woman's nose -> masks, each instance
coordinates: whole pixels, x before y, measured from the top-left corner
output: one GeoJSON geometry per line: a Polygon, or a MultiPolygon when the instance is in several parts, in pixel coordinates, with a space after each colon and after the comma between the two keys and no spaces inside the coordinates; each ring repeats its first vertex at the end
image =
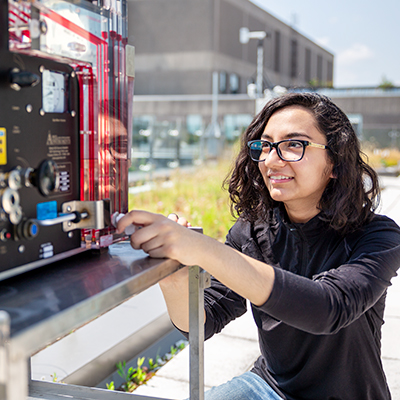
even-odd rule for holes
{"type": "Polygon", "coordinates": [[[285,164],[286,162],[281,159],[278,154],[278,152],[276,148],[271,148],[269,152],[269,153],[266,154],[266,157],[264,161],[263,160],[264,165],[270,167],[275,165],[279,165],[281,166],[285,164]]]}

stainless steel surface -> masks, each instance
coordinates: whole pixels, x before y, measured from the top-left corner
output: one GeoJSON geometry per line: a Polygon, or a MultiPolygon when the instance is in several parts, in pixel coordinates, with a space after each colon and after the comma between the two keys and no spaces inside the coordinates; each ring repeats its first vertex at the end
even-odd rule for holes
{"type": "Polygon", "coordinates": [[[8,312],[11,318],[11,339],[26,355],[31,355],[45,345],[114,307],[130,297],[143,291],[179,268],[179,264],[175,261],[163,259],[150,259],[144,252],[132,250],[129,242],[121,242],[112,245],[104,253],[88,251],[7,280],[0,282],[0,309],[8,312]]]}
{"type": "MultiPolygon", "coordinates": [[[[0,282],[0,310],[5,310],[0,316],[0,355],[6,355],[7,362],[0,367],[0,400],[34,400],[38,399],[53,400],[65,398],[109,400],[122,399],[129,395],[122,393],[68,385],[49,386],[42,382],[30,382],[30,390],[28,394],[28,360],[32,354],[94,318],[153,285],[163,278],[179,269],[181,265],[174,260],[149,258],[144,252],[132,250],[129,241],[112,244],[107,251],[100,253],[87,251],[0,282]],[[10,324],[6,321],[9,314],[10,324]],[[9,340],[4,340],[8,335],[9,328],[9,340]]],[[[204,289],[209,283],[209,275],[198,267],[190,267],[190,273],[190,380],[190,400],[204,400],[204,355],[203,351],[204,329],[204,289]]],[[[150,397],[133,396],[139,400],[150,397]]]]}
{"type": "Polygon", "coordinates": [[[0,282],[0,310],[6,311],[10,317],[10,339],[6,344],[9,359],[5,371],[8,377],[6,400],[26,400],[28,393],[27,373],[28,375],[27,361],[32,354],[92,319],[113,308],[133,295],[137,294],[158,282],[159,280],[180,268],[179,262],[165,259],[150,259],[144,252],[132,250],[129,242],[121,242],[112,245],[104,253],[88,251],[12,278],[0,282]]]}

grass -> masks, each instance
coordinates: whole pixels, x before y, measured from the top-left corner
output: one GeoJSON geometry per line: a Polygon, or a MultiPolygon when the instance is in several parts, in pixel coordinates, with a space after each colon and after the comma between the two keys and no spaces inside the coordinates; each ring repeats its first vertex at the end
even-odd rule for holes
{"type": "Polygon", "coordinates": [[[398,165],[400,161],[400,151],[397,149],[379,149],[368,143],[364,143],[362,147],[363,152],[367,155],[367,163],[374,168],[377,169],[384,167],[394,167],[398,165]]]}
{"type": "Polygon", "coordinates": [[[228,192],[222,188],[223,181],[230,170],[232,159],[225,159],[218,162],[205,164],[189,172],[182,170],[176,170],[168,182],[156,182],[153,190],[129,196],[129,209],[141,209],[165,215],[173,213],[186,218],[192,225],[202,227],[205,234],[223,242],[229,229],[234,224],[234,219],[230,213],[229,199],[228,192]]]}

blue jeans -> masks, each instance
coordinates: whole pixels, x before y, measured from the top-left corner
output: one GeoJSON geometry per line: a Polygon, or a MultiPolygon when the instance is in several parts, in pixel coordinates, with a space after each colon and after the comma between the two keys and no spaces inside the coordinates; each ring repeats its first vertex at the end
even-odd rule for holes
{"type": "Polygon", "coordinates": [[[205,400],[282,400],[282,398],[260,377],[256,374],[251,372],[247,372],[219,386],[214,387],[206,392],[205,393],[205,400]]]}

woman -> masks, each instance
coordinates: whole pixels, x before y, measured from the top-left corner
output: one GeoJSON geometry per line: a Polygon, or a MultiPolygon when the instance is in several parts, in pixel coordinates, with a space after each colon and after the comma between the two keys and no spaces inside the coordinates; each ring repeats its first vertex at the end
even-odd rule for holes
{"type": "MultiPolygon", "coordinates": [[[[312,93],[300,94],[293,93],[272,100],[253,121],[244,135],[241,149],[229,181],[230,198],[239,217],[227,236],[226,245],[184,228],[186,220],[177,220],[178,224],[161,216],[141,211],[132,211],[121,220],[118,227],[121,232],[130,223],[144,225],[130,239],[135,250],[141,248],[154,257],[169,257],[187,265],[199,265],[213,276],[212,286],[205,292],[205,334],[207,339],[246,311],[246,299],[250,300],[259,335],[261,354],[252,371],[206,393],[206,399],[311,399],[388,400],[390,396],[380,358],[380,343],[386,290],[400,263],[400,229],[391,219],[373,213],[379,189],[376,174],[361,158],[358,140],[346,115],[326,97],[312,93]]],[[[187,270],[183,269],[160,282],[172,322],[183,332],[188,332],[187,270]]]]}

